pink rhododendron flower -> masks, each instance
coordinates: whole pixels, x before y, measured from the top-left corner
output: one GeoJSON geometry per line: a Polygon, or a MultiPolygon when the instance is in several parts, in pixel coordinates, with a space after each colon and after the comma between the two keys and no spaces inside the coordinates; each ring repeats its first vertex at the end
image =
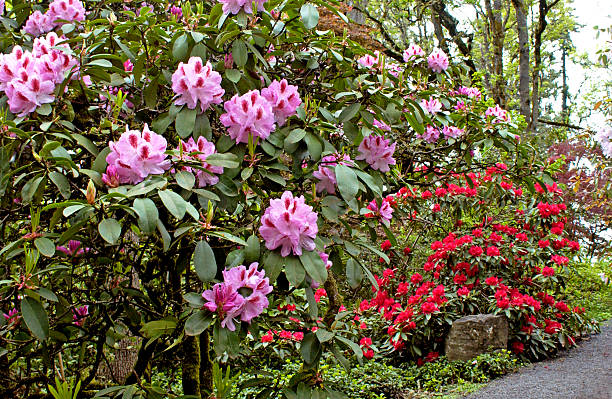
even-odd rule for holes
{"type": "Polygon", "coordinates": [[[396,165],[396,160],[392,157],[395,150],[396,143],[390,144],[390,141],[381,136],[370,135],[364,138],[358,148],[359,154],[356,158],[358,160],[364,160],[374,169],[383,172],[387,172],[390,170],[389,165],[396,165]]]}
{"type": "Polygon", "coordinates": [[[64,253],[69,256],[79,256],[84,254],[88,249],[89,248],[83,248],[81,242],[77,240],[69,240],[68,245],[68,247],[62,246],[58,246],[56,249],[59,251],[64,253]]]}
{"type": "Polygon", "coordinates": [[[203,292],[202,296],[205,301],[207,301],[204,305],[205,308],[212,312],[216,312],[222,320],[221,325],[223,328],[227,328],[231,331],[235,331],[234,318],[238,316],[245,301],[244,297],[237,292],[233,287],[224,283],[216,283],[211,290],[207,290],[203,292]]]}
{"type": "Polygon", "coordinates": [[[5,0],[0,0],[0,14],[1,16],[4,12],[5,4],[5,0]]]}
{"type": "Polygon", "coordinates": [[[435,49],[428,57],[428,65],[431,70],[437,73],[440,73],[448,69],[449,65],[449,60],[447,55],[440,49],[435,49]]]}
{"type": "Polygon", "coordinates": [[[43,14],[39,10],[35,10],[29,17],[24,27],[25,32],[35,37],[37,37],[52,30],[54,26],[53,22],[47,13],[43,14]]]}
{"type": "Polygon", "coordinates": [[[391,129],[389,125],[382,121],[380,121],[374,118],[373,122],[373,126],[378,128],[384,131],[391,131],[391,129]]]}
{"type": "Polygon", "coordinates": [[[425,131],[422,135],[418,135],[416,136],[430,143],[433,143],[437,141],[440,135],[440,131],[435,127],[431,125],[428,125],[425,130],[425,131]]]}
{"type": "Polygon", "coordinates": [[[75,325],[79,326],[83,326],[84,322],[86,318],[89,314],[88,309],[88,305],[85,305],[80,307],[73,309],[73,320],[75,325]]]}
{"type": "Polygon", "coordinates": [[[106,160],[109,166],[106,172],[111,172],[112,176],[107,173],[106,179],[103,175],[104,182],[113,181],[113,177],[116,176],[121,184],[136,184],[144,180],[147,176],[155,174],[161,174],[170,168],[170,163],[165,154],[167,143],[163,137],[149,130],[148,125],[145,124],[143,131],[131,130],[126,129],[117,142],[110,142],[109,144],[111,151],[106,160]],[[114,169],[110,169],[111,165],[114,169]]]}
{"type": "Polygon", "coordinates": [[[170,13],[175,16],[177,20],[181,19],[183,16],[182,8],[174,5],[172,5],[169,9],[170,13]]]}
{"type": "Polygon", "coordinates": [[[48,17],[55,26],[59,26],[63,25],[64,21],[70,22],[79,21],[83,21],[85,18],[85,10],[83,4],[80,0],[53,0],[50,4],[47,13],[48,17]]]}
{"type": "Polygon", "coordinates": [[[328,155],[322,158],[317,171],[313,172],[313,176],[320,180],[316,184],[316,188],[317,192],[325,191],[330,194],[335,194],[336,191],[337,181],[335,173],[335,166],[339,164],[344,165],[348,165],[352,162],[348,155],[341,155],[337,153],[336,154],[328,155]],[[339,162],[340,158],[343,160],[339,162]]]}
{"type": "Polygon", "coordinates": [[[425,111],[431,115],[435,115],[436,113],[440,112],[442,108],[442,104],[439,100],[432,97],[430,97],[429,101],[424,99],[421,101],[421,105],[425,111]]]}
{"type": "Polygon", "coordinates": [[[403,55],[403,59],[406,63],[418,57],[422,57],[426,56],[424,51],[420,46],[415,44],[411,44],[408,49],[404,50],[403,55]]]}
{"type": "Polygon", "coordinates": [[[364,67],[369,68],[379,63],[379,53],[380,52],[376,51],[374,53],[375,57],[369,54],[367,54],[361,57],[357,60],[358,63],[364,67]]]}
{"type": "Polygon", "coordinates": [[[612,127],[607,127],[602,129],[596,134],[594,138],[600,145],[602,149],[603,154],[607,157],[612,157],[612,127]]]}
{"type": "Polygon", "coordinates": [[[269,302],[266,296],[272,291],[272,287],[269,283],[269,279],[265,275],[265,271],[257,271],[258,263],[255,262],[250,265],[248,269],[243,265],[226,270],[222,272],[224,279],[224,284],[230,287],[244,297],[244,301],[240,307],[238,313],[241,321],[249,322],[260,314],[269,306],[269,302]]]}
{"type": "Polygon", "coordinates": [[[453,126],[445,126],[443,129],[443,133],[446,138],[457,138],[461,136],[465,133],[464,130],[453,126]]]}
{"type": "Polygon", "coordinates": [[[275,117],[272,111],[272,107],[268,100],[262,96],[258,90],[252,90],[241,96],[237,94],[229,101],[224,102],[224,108],[226,112],[220,116],[221,123],[227,127],[231,138],[238,143],[248,143],[249,134],[252,134],[254,138],[266,139],[275,128],[275,117]]]}
{"type": "Polygon", "coordinates": [[[15,79],[8,83],[5,91],[9,99],[8,102],[10,111],[15,114],[22,117],[32,112],[41,105],[53,102],[54,98],[55,84],[51,81],[43,80],[36,74],[29,74],[23,69],[19,70],[20,78],[15,79]]]}
{"type": "Polygon", "coordinates": [[[16,323],[18,322],[20,317],[16,308],[14,308],[10,310],[8,314],[4,313],[3,316],[6,320],[6,324],[11,324],[16,323]]]}
{"type": "Polygon", "coordinates": [[[238,14],[240,10],[244,10],[245,13],[249,14],[253,14],[253,5],[256,5],[258,11],[264,11],[264,5],[268,0],[254,0],[256,1],[248,0],[217,0],[223,5],[222,9],[224,14],[238,14]]]}
{"type": "Polygon", "coordinates": [[[125,73],[126,72],[132,72],[133,70],[133,64],[131,60],[129,59],[127,59],[123,64],[125,73]]]}
{"type": "Polygon", "coordinates": [[[280,82],[276,80],[271,83],[267,88],[262,89],[261,94],[268,101],[272,107],[276,123],[280,126],[283,126],[288,118],[295,115],[297,108],[301,105],[302,101],[297,91],[297,87],[288,84],[286,79],[282,79],[280,82]]]}
{"type": "Polygon", "coordinates": [[[494,106],[496,107],[489,107],[485,113],[486,116],[494,116],[493,123],[498,123],[507,122],[509,121],[509,117],[507,112],[498,105],[494,106]]]}
{"type": "Polygon", "coordinates": [[[329,259],[329,254],[328,254],[324,252],[318,251],[318,253],[326,268],[328,271],[333,265],[333,261],[332,263],[329,259]]]}
{"type": "MultiPolygon", "coordinates": [[[[70,48],[67,44],[58,44],[61,40],[54,32],[50,32],[46,37],[35,39],[32,54],[37,58],[36,67],[41,79],[53,82],[56,85],[62,83],[66,78],[68,73],[73,73],[78,72],[78,61],[73,56],[69,54],[70,48]]],[[[74,75],[69,77],[71,79],[74,75]]]]}
{"type": "Polygon", "coordinates": [[[212,154],[216,153],[216,149],[214,143],[208,141],[204,137],[200,136],[196,143],[192,137],[186,142],[180,141],[182,156],[180,159],[184,161],[190,159],[199,161],[204,170],[189,166],[185,166],[181,169],[194,173],[197,180],[197,187],[203,187],[216,184],[219,180],[219,177],[215,174],[222,174],[224,169],[223,167],[210,165],[206,162],[206,158],[212,154]],[[195,153],[199,152],[200,154],[189,155],[195,153]]]}
{"type": "Polygon", "coordinates": [[[181,62],[172,76],[172,90],[179,96],[176,100],[175,105],[181,105],[186,104],[189,109],[195,109],[198,101],[200,102],[200,109],[203,112],[209,108],[211,104],[220,104],[225,91],[221,86],[221,75],[213,70],[209,61],[204,65],[200,57],[191,57],[186,64],[181,62]]]}
{"type": "Polygon", "coordinates": [[[368,204],[367,209],[373,212],[373,214],[366,214],[365,217],[377,217],[384,220],[389,221],[391,220],[394,210],[391,206],[387,200],[383,200],[379,210],[376,200],[373,200],[368,204]]]}
{"type": "Polygon", "coordinates": [[[295,255],[302,255],[303,250],[310,251],[315,249],[314,239],[318,232],[317,220],[318,216],[312,209],[312,207],[306,204],[303,196],[298,197],[294,197],[291,192],[285,191],[280,199],[273,199],[261,219],[261,225],[259,231],[265,242],[267,248],[271,251],[281,246],[281,256],[285,257],[292,253],[295,255]]]}

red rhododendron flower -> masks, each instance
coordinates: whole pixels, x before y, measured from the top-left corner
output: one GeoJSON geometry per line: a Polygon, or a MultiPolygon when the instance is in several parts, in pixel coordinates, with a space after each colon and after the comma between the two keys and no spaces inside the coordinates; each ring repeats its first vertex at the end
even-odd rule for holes
{"type": "Polygon", "coordinates": [[[496,286],[499,284],[499,280],[497,277],[493,276],[490,276],[492,277],[488,277],[485,281],[485,285],[486,284],[490,286],[496,286]]]}
{"type": "Polygon", "coordinates": [[[300,342],[302,341],[304,337],[304,333],[302,332],[294,332],[292,336],[293,340],[300,342]]]}
{"type": "Polygon", "coordinates": [[[470,292],[470,291],[467,287],[463,286],[457,290],[457,295],[460,296],[467,296],[470,292]]]}
{"type": "Polygon", "coordinates": [[[542,275],[547,277],[552,276],[555,274],[555,270],[553,268],[549,267],[544,267],[542,270],[542,275]]]}
{"type": "Polygon", "coordinates": [[[464,284],[467,280],[467,276],[463,274],[459,273],[454,276],[453,280],[455,284],[460,285],[464,284]]]}
{"type": "Polygon", "coordinates": [[[521,354],[524,350],[524,344],[520,342],[516,341],[511,344],[512,351],[516,354],[521,354]]]}
{"type": "Polygon", "coordinates": [[[385,241],[381,243],[381,249],[382,251],[386,251],[390,249],[392,246],[390,240],[385,240],[385,241]]]}
{"type": "Polygon", "coordinates": [[[483,254],[483,249],[479,246],[472,246],[468,251],[472,256],[477,257],[483,254]]]}
{"type": "Polygon", "coordinates": [[[422,276],[418,273],[415,273],[411,276],[410,280],[413,285],[417,285],[418,284],[423,280],[422,276]]]}
{"type": "Polygon", "coordinates": [[[410,247],[405,247],[403,250],[403,254],[407,256],[408,255],[410,254],[412,250],[411,249],[410,247]]]}
{"type": "Polygon", "coordinates": [[[439,310],[436,304],[432,302],[426,302],[421,305],[421,310],[423,314],[430,314],[435,312],[439,310]]]}
{"type": "Polygon", "coordinates": [[[500,255],[499,248],[498,248],[494,246],[491,246],[487,248],[487,252],[486,250],[488,256],[498,256],[500,255]]]}
{"type": "Polygon", "coordinates": [[[363,354],[364,358],[368,359],[369,360],[373,358],[374,356],[374,351],[371,349],[366,349],[368,350],[363,350],[363,354]]]}
{"type": "Polygon", "coordinates": [[[369,347],[372,345],[372,341],[371,338],[367,337],[363,337],[362,339],[361,337],[360,343],[359,341],[360,346],[364,347],[369,347]]]}

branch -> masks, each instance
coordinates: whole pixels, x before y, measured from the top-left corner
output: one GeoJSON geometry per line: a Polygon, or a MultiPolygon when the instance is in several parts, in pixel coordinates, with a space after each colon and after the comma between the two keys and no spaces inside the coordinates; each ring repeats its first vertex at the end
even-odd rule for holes
{"type": "Polygon", "coordinates": [[[399,61],[403,62],[403,58],[401,53],[402,49],[398,46],[387,31],[382,22],[370,14],[368,11],[356,6],[353,6],[353,9],[358,11],[365,15],[369,19],[376,23],[378,26],[384,39],[390,43],[392,47],[391,49],[386,46],[388,55],[394,58],[399,61]]]}
{"type": "Polygon", "coordinates": [[[567,123],[551,121],[542,119],[538,119],[538,122],[543,123],[549,125],[561,127],[565,127],[577,130],[585,130],[585,128],[579,126],[573,125],[567,123]]]}

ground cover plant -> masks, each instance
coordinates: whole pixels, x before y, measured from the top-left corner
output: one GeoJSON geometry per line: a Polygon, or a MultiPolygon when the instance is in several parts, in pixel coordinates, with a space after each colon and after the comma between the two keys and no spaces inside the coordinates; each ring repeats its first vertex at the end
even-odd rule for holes
{"type": "MultiPolygon", "coordinates": [[[[546,356],[594,326],[563,300],[560,290],[564,268],[579,244],[564,237],[564,211],[551,176],[554,170],[521,135],[521,123],[484,95],[460,62],[452,63],[444,51],[412,44],[398,60],[370,51],[343,35],[317,29],[320,8],[346,20],[335,1],[209,1],[180,3],[60,0],[40,2],[9,0],[4,3],[0,36],[0,226],[2,235],[0,289],[0,396],[57,397],[189,397],[228,396],[240,370],[284,367],[287,358],[300,365],[282,385],[265,376],[240,381],[243,389],[255,387],[260,398],[279,393],[288,397],[344,397],[342,382],[326,383],[326,366],[346,368],[386,356],[391,364],[410,358],[424,363],[436,360],[441,332],[458,316],[487,310],[507,314],[513,327],[512,350],[529,358],[546,356]],[[421,239],[406,230],[420,224],[430,231],[421,239]],[[400,280],[423,268],[422,281],[400,280]]],[[[416,378],[429,379],[426,367],[416,378]]]]}

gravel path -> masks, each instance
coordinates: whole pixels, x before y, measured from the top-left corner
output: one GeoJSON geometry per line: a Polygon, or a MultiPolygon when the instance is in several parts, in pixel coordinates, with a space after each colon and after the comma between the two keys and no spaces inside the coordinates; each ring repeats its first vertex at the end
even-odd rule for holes
{"type": "Polygon", "coordinates": [[[493,381],[477,392],[463,398],[468,399],[612,399],[612,320],[602,324],[602,332],[580,342],[578,347],[564,352],[555,358],[532,365],[522,369],[518,372],[493,381]]]}

